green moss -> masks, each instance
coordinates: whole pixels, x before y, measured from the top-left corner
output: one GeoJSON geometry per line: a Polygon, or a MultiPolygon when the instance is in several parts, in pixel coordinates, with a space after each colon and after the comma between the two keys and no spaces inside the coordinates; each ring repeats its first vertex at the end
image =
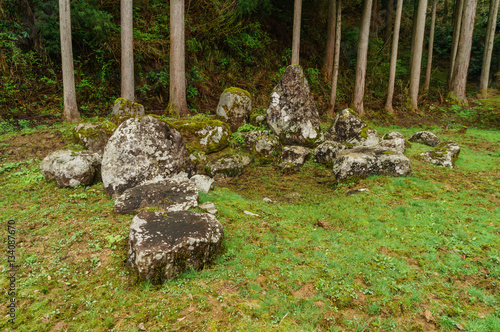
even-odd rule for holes
{"type": "Polygon", "coordinates": [[[224,90],[223,93],[228,93],[237,94],[244,97],[245,96],[249,98],[251,98],[251,94],[247,91],[243,89],[235,87],[231,87],[224,90]]]}
{"type": "Polygon", "coordinates": [[[231,132],[229,125],[218,120],[197,121],[183,120],[177,121],[166,121],[170,126],[179,131],[187,143],[193,147],[194,149],[208,153],[218,152],[229,145],[229,139],[231,132]],[[218,127],[222,127],[226,130],[223,130],[222,135],[218,143],[211,138],[218,133],[215,129],[206,139],[207,145],[200,144],[200,139],[202,138],[198,132],[202,131],[205,127],[211,127],[211,129],[218,127]]]}
{"type": "Polygon", "coordinates": [[[76,133],[76,126],[73,130],[73,139],[75,143],[80,144],[88,139],[93,139],[98,137],[105,136],[109,137],[113,134],[117,127],[114,123],[105,120],[105,121],[94,123],[99,126],[87,128],[82,128],[76,133]]]}
{"type": "Polygon", "coordinates": [[[395,154],[395,152],[388,150],[386,151],[384,151],[383,154],[387,154],[391,155],[395,154]]]}
{"type": "Polygon", "coordinates": [[[367,131],[370,130],[375,130],[372,127],[367,125],[368,126],[363,127],[360,133],[360,137],[364,138],[365,139],[369,138],[368,137],[367,131]]]}

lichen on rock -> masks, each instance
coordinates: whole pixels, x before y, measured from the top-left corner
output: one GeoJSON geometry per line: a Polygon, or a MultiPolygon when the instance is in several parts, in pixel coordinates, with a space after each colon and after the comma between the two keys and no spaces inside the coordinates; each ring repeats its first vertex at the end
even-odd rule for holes
{"type": "Polygon", "coordinates": [[[107,143],[109,139],[115,131],[117,127],[113,122],[107,121],[101,121],[103,122],[89,123],[81,123],[74,127],[73,134],[74,143],[83,145],[87,149],[94,152],[102,154],[107,143]]]}
{"type": "Polygon", "coordinates": [[[172,121],[167,123],[179,131],[189,146],[190,146],[196,150],[201,151],[208,154],[219,151],[225,148],[229,145],[229,138],[231,135],[231,131],[228,124],[217,120],[207,120],[203,121],[197,120],[182,120],[178,121],[172,121]]]}
{"type": "Polygon", "coordinates": [[[130,118],[134,118],[141,117],[145,115],[144,107],[140,104],[124,98],[118,98],[115,102],[113,108],[111,116],[111,121],[118,125],[130,118]]]}
{"type": "Polygon", "coordinates": [[[220,98],[216,113],[221,120],[229,124],[232,131],[234,132],[242,125],[248,122],[248,118],[251,111],[251,96],[248,91],[234,87],[225,89],[220,98]]]}
{"type": "Polygon", "coordinates": [[[379,139],[377,131],[369,126],[355,114],[357,113],[351,109],[344,109],[343,111],[337,114],[332,125],[325,134],[325,139],[342,143],[346,143],[363,146],[374,146],[379,143],[379,139]]]}
{"type": "Polygon", "coordinates": [[[454,168],[456,160],[457,160],[460,153],[460,148],[458,144],[454,141],[445,141],[435,146],[432,150],[425,152],[421,154],[427,162],[445,167],[454,168]]]}

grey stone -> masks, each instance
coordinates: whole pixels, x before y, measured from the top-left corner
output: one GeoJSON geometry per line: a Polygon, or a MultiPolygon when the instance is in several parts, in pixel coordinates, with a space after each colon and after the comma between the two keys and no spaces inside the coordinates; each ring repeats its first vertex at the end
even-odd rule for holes
{"type": "Polygon", "coordinates": [[[351,144],[355,146],[361,145],[362,146],[373,146],[379,144],[379,139],[377,131],[369,126],[357,116],[353,110],[349,109],[345,109],[336,115],[333,124],[325,134],[325,139],[342,143],[351,144]]]}
{"type": "Polygon", "coordinates": [[[211,214],[216,215],[218,214],[218,211],[214,203],[210,202],[206,202],[204,203],[199,205],[198,207],[203,210],[211,214]]]}
{"type": "Polygon", "coordinates": [[[139,280],[148,280],[154,284],[160,284],[167,280],[178,276],[183,272],[191,268],[197,270],[201,269],[214,259],[220,250],[223,238],[223,228],[219,221],[211,214],[203,214],[187,211],[179,211],[166,214],[154,212],[142,212],[135,216],[130,227],[129,239],[128,243],[129,249],[127,263],[139,280]]]}
{"type": "Polygon", "coordinates": [[[248,156],[242,155],[233,154],[231,155],[224,155],[213,160],[207,165],[207,173],[213,177],[217,174],[221,174],[233,177],[241,175],[245,167],[249,165],[251,161],[248,156]]]}
{"type": "Polygon", "coordinates": [[[242,132],[241,135],[244,139],[247,148],[254,157],[261,163],[269,163],[275,161],[279,155],[281,151],[281,147],[279,142],[275,135],[270,135],[268,131],[251,131],[247,132],[242,132]]]}
{"type": "Polygon", "coordinates": [[[378,146],[395,152],[404,153],[406,150],[408,143],[405,138],[401,133],[393,131],[391,131],[383,136],[381,141],[378,145],[378,146]]]}
{"type": "Polygon", "coordinates": [[[192,207],[198,206],[198,191],[195,184],[189,180],[186,173],[181,173],[166,179],[161,178],[149,181],[132,188],[126,190],[115,200],[114,211],[119,214],[135,214],[141,209],[149,207],[154,207],[163,212],[185,211],[192,207]]]}
{"type": "Polygon", "coordinates": [[[229,145],[229,138],[231,135],[231,131],[228,124],[218,120],[207,120],[203,121],[195,120],[182,120],[178,121],[168,122],[171,126],[180,132],[187,144],[199,152],[202,152],[208,154],[222,150],[229,145]]]}
{"type": "Polygon", "coordinates": [[[75,127],[73,131],[73,135],[75,143],[83,145],[87,150],[98,153],[102,155],[105,147],[109,139],[116,129],[117,127],[114,123],[107,121],[103,122],[95,123],[83,123],[79,124],[75,127]]]}
{"type": "Polygon", "coordinates": [[[208,193],[212,187],[214,182],[214,180],[208,176],[204,175],[195,175],[189,179],[196,185],[196,186],[199,192],[208,193]]]}
{"type": "Polygon", "coordinates": [[[333,166],[333,172],[335,177],[339,182],[347,180],[351,178],[365,178],[371,175],[386,175],[401,176],[408,175],[411,171],[411,163],[409,159],[402,154],[379,147],[358,147],[340,152],[333,166]]]}
{"type": "Polygon", "coordinates": [[[314,161],[318,163],[326,165],[331,167],[336,159],[338,154],[346,148],[346,146],[340,143],[333,141],[326,141],[318,146],[318,147],[314,149],[313,153],[314,161]]]}
{"type": "Polygon", "coordinates": [[[140,119],[132,118],[121,124],[109,140],[104,151],[102,163],[102,177],[104,186],[108,195],[116,197],[122,194],[125,190],[136,186],[150,180],[155,179],[159,176],[165,178],[186,170],[190,166],[184,141],[180,134],[165,123],[153,117],[147,116],[140,119]]]}
{"type": "Polygon", "coordinates": [[[59,187],[72,187],[89,185],[95,182],[99,179],[101,162],[101,156],[97,153],[89,151],[83,151],[59,150],[50,154],[44,158],[40,165],[40,169],[42,173],[47,181],[55,180],[59,187]]]}
{"type": "Polygon", "coordinates": [[[409,141],[412,142],[423,144],[433,147],[438,145],[441,141],[440,140],[434,133],[427,131],[422,131],[416,133],[409,138],[409,141]]]}
{"type": "Polygon", "coordinates": [[[427,162],[438,165],[451,168],[455,167],[455,162],[458,158],[460,151],[460,147],[456,142],[452,141],[446,141],[439,144],[429,151],[425,152],[421,154],[427,162]]]}
{"type": "Polygon", "coordinates": [[[306,78],[301,67],[297,65],[292,65],[287,68],[280,81],[273,91],[271,97],[270,103],[266,113],[268,125],[278,137],[280,141],[283,145],[294,145],[313,146],[317,145],[317,141],[320,137],[320,122],[319,115],[306,78]]]}
{"type": "Polygon", "coordinates": [[[307,148],[302,146],[284,146],[282,154],[282,162],[278,166],[285,172],[296,171],[301,168],[304,164],[309,158],[312,152],[307,148]]]}
{"type": "Polygon", "coordinates": [[[145,115],[144,107],[140,104],[134,102],[130,100],[123,98],[118,98],[115,102],[112,111],[111,120],[118,125],[130,118],[141,117],[145,115]]]}
{"type": "Polygon", "coordinates": [[[216,113],[223,121],[228,123],[232,131],[234,132],[241,126],[246,123],[247,123],[249,115],[251,111],[251,96],[247,91],[239,88],[232,87],[225,90],[222,94],[219,101],[216,113]]]}

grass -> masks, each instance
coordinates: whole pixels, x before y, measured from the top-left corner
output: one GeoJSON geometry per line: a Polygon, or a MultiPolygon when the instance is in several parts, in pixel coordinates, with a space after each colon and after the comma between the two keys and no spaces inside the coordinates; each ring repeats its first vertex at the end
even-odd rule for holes
{"type": "MultiPolygon", "coordinates": [[[[469,128],[465,134],[431,127],[443,139],[455,139],[462,149],[456,168],[451,170],[427,164],[418,155],[429,147],[415,143],[407,152],[414,170],[410,176],[401,178],[375,176],[355,182],[339,185],[333,180],[330,170],[309,161],[300,172],[283,175],[272,166],[251,166],[241,176],[207,194],[200,194],[200,202],[213,201],[219,210],[218,218],[225,228],[224,252],[213,266],[199,272],[191,271],[160,286],[133,282],[126,265],[128,230],[132,217],[113,214],[113,201],[106,197],[101,184],[73,189],[61,189],[43,179],[38,168],[42,154],[69,141],[70,131],[65,124],[52,127],[0,135],[0,203],[1,237],[7,239],[7,220],[16,219],[16,260],[20,266],[17,284],[17,318],[13,326],[9,323],[5,306],[0,325],[1,330],[34,331],[138,331],[143,327],[149,331],[179,330],[302,331],[489,331],[500,331],[500,171],[500,131],[469,128]],[[346,197],[347,191],[367,187],[369,191],[346,197]],[[263,197],[271,198],[276,204],[263,203],[263,197]],[[243,211],[254,212],[262,217],[247,216],[243,211]]],[[[396,129],[407,137],[418,130],[414,128],[376,127],[381,134],[396,129]]],[[[8,280],[1,278],[2,296],[7,300],[8,280]]],[[[5,259],[0,267],[2,275],[7,275],[8,266],[5,259]]]]}

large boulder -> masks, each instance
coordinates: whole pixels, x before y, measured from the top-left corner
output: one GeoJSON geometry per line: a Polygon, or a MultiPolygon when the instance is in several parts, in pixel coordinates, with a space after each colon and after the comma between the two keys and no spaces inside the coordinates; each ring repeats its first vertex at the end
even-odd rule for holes
{"type": "Polygon", "coordinates": [[[204,214],[184,211],[165,214],[154,212],[143,212],[134,217],[130,229],[128,245],[129,249],[127,262],[139,280],[149,281],[154,284],[160,284],[165,281],[180,275],[184,271],[192,268],[196,270],[202,269],[207,263],[211,262],[220,250],[223,238],[223,228],[219,221],[211,214],[204,214]]]}
{"type": "Polygon", "coordinates": [[[272,135],[267,131],[262,131],[258,130],[256,131],[242,132],[241,135],[244,138],[246,146],[252,155],[260,163],[268,163],[272,162],[278,158],[281,148],[280,144],[276,136],[272,135]]]}
{"type": "Polygon", "coordinates": [[[383,136],[381,142],[377,145],[380,147],[396,152],[400,153],[404,153],[405,152],[407,147],[410,147],[410,143],[406,141],[405,137],[400,133],[398,132],[392,131],[390,132],[389,132],[383,136]]]}
{"type": "Polygon", "coordinates": [[[218,120],[207,120],[203,121],[195,120],[182,120],[178,121],[168,122],[171,126],[179,131],[189,146],[194,149],[208,154],[219,151],[225,148],[229,145],[229,138],[231,135],[231,131],[229,125],[218,120]]]}
{"type": "Polygon", "coordinates": [[[340,182],[353,178],[365,178],[371,175],[386,175],[401,176],[408,175],[411,171],[411,163],[409,159],[401,153],[399,153],[379,147],[356,147],[356,148],[345,150],[340,152],[333,166],[333,172],[336,179],[340,182]]]}
{"type": "Polygon", "coordinates": [[[140,119],[132,118],[122,123],[109,140],[105,148],[102,161],[102,178],[106,193],[114,197],[121,195],[124,191],[159,176],[165,178],[186,170],[190,164],[187,157],[187,152],[183,138],[176,130],[171,128],[165,123],[151,116],[147,116],[140,119]]]}
{"type": "Polygon", "coordinates": [[[282,158],[282,162],[278,165],[283,172],[290,172],[299,170],[309,158],[312,152],[307,148],[302,146],[284,146],[283,150],[281,158],[282,158]]]}
{"type": "Polygon", "coordinates": [[[267,122],[269,126],[279,138],[280,142],[284,145],[292,145],[315,146],[320,138],[320,118],[306,78],[301,67],[297,65],[292,65],[287,68],[280,81],[272,92],[270,104],[267,110],[267,122]]]}
{"type": "Polygon", "coordinates": [[[116,129],[117,127],[115,124],[109,121],[103,121],[105,122],[91,123],[83,123],[79,124],[75,127],[73,131],[73,135],[75,143],[83,145],[86,149],[95,152],[102,154],[107,143],[109,139],[116,129]]]}
{"type": "Polygon", "coordinates": [[[187,210],[198,205],[198,191],[195,183],[189,180],[186,173],[178,173],[180,174],[166,179],[161,178],[146,182],[135,187],[125,190],[122,195],[116,199],[114,207],[115,212],[121,214],[135,214],[141,209],[151,207],[157,208],[160,211],[166,212],[181,211],[187,210]]]}
{"type": "Polygon", "coordinates": [[[422,131],[416,133],[409,138],[409,141],[412,142],[423,144],[433,147],[438,145],[441,141],[440,140],[434,133],[427,131],[422,131]]]}
{"type": "Polygon", "coordinates": [[[434,164],[439,165],[446,167],[453,168],[458,157],[460,152],[460,147],[456,142],[452,141],[446,141],[439,144],[429,151],[421,154],[427,162],[434,164]]]}
{"type": "Polygon", "coordinates": [[[313,150],[313,158],[315,162],[331,167],[336,159],[339,153],[345,149],[346,149],[346,146],[338,142],[332,141],[326,141],[317,147],[313,150]]]}
{"type": "Polygon", "coordinates": [[[245,167],[246,167],[252,162],[248,156],[236,154],[227,154],[229,155],[224,155],[217,158],[208,163],[206,170],[209,175],[213,178],[216,174],[220,174],[232,177],[235,177],[241,175],[245,167]]]}
{"type": "Polygon", "coordinates": [[[248,118],[251,111],[251,97],[249,91],[234,87],[225,89],[220,98],[216,112],[217,115],[225,122],[229,124],[232,131],[236,132],[237,128],[248,122],[248,118]]]}
{"type": "Polygon", "coordinates": [[[362,146],[373,146],[379,144],[379,139],[377,131],[369,126],[357,116],[353,110],[345,109],[337,114],[333,124],[325,134],[325,139],[343,143],[351,144],[355,146],[361,145],[362,146]]]}
{"type": "Polygon", "coordinates": [[[98,153],[94,153],[90,151],[81,151],[77,152],[69,150],[60,150],[52,153],[43,159],[40,165],[40,169],[42,173],[47,181],[55,180],[59,187],[71,187],[82,186],[91,184],[99,179],[100,171],[101,157],[98,153]]]}
{"type": "Polygon", "coordinates": [[[118,125],[130,118],[139,117],[144,117],[145,113],[143,105],[139,104],[127,99],[123,98],[118,98],[115,102],[113,108],[111,116],[111,120],[118,125]]]}

